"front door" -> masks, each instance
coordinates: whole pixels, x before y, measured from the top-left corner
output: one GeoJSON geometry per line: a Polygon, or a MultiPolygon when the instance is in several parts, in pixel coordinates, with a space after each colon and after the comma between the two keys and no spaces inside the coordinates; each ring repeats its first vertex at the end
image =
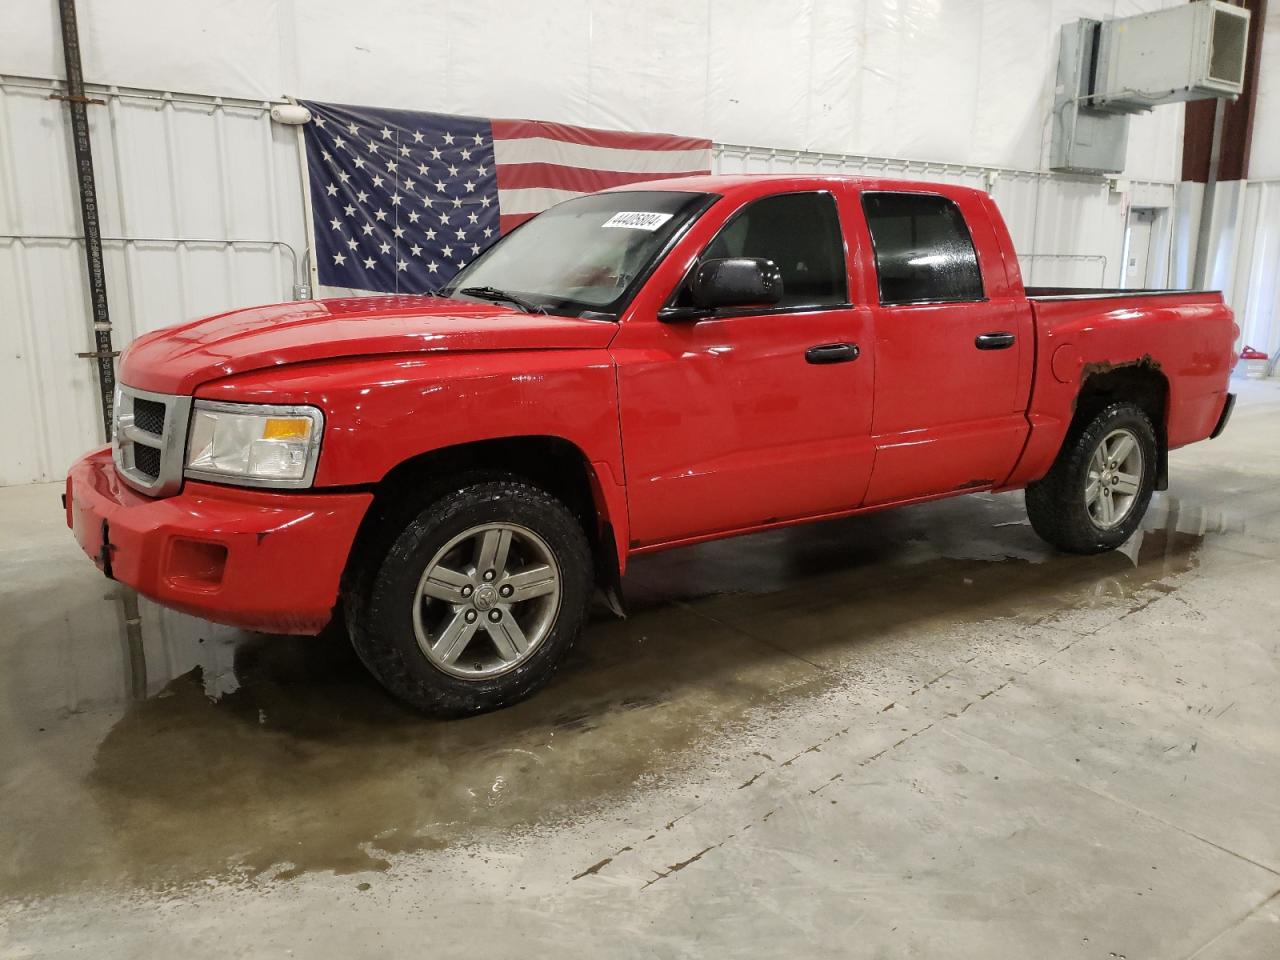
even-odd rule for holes
{"type": "Polygon", "coordinates": [[[852,508],[862,499],[871,470],[872,361],[870,311],[849,304],[848,262],[835,197],[826,191],[775,195],[752,202],[727,221],[701,255],[701,259],[743,256],[773,259],[783,277],[783,300],[775,308],[726,311],[700,320],[665,323],[641,316],[624,325],[613,345],[618,367],[623,442],[633,548],[852,508]]]}
{"type": "MultiPolygon", "coordinates": [[[[865,192],[861,201],[873,245],[879,303],[872,308],[876,333],[877,382],[873,431],[877,448],[875,468],[865,502],[872,505],[956,491],[997,487],[1012,470],[1027,435],[1026,396],[1034,351],[1031,312],[1024,295],[1006,285],[1000,258],[989,251],[981,263],[965,217],[979,230],[988,216],[977,197],[964,197],[965,210],[951,198],[931,193],[865,192]]],[[[991,252],[994,238],[985,233],[978,239],[991,252]]]]}

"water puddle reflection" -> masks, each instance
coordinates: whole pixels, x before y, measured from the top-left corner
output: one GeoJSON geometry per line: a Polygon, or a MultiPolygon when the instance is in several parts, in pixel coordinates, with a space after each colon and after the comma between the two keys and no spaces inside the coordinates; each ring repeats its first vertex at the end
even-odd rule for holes
{"type": "Polygon", "coordinates": [[[1243,532],[1243,523],[1220,512],[1158,496],[1141,531],[1120,551],[1096,557],[1068,557],[1050,552],[1028,528],[1017,496],[978,497],[717,543],[638,560],[628,578],[630,619],[597,618],[551,687],[527,704],[462,722],[429,721],[398,706],[367,676],[339,630],[317,638],[267,637],[214,626],[142,602],[138,616],[114,591],[108,595],[118,623],[95,622],[70,635],[63,667],[76,675],[58,728],[33,730],[20,746],[32,798],[41,790],[68,790],[63,806],[46,818],[31,810],[11,811],[28,833],[0,877],[0,894],[28,895],[83,884],[178,885],[217,875],[288,877],[310,870],[357,871],[385,868],[393,854],[443,848],[485,831],[573,821],[624,794],[651,788],[698,759],[698,745],[733,732],[780,703],[818,694],[840,679],[850,658],[875,656],[875,638],[931,629],[933,623],[1011,617],[1033,623],[1060,612],[1127,602],[1194,568],[1206,539],[1243,532]],[[53,735],[86,765],[81,783],[59,783],[52,765],[39,765],[53,735]]]}

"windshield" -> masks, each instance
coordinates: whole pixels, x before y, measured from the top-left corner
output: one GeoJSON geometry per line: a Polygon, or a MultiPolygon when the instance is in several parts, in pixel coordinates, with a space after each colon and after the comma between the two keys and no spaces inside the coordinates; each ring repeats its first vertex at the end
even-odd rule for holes
{"type": "Polygon", "coordinates": [[[501,239],[451,280],[442,293],[495,300],[502,293],[549,312],[562,314],[617,313],[628,301],[638,280],[642,280],[673,235],[707,207],[711,198],[708,194],[684,192],[636,191],[599,193],[569,200],[550,208],[501,239]]]}

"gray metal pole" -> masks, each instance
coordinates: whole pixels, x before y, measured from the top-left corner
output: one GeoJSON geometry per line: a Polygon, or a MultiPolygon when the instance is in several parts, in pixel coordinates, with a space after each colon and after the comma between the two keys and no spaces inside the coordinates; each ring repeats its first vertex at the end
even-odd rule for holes
{"type": "Polygon", "coordinates": [[[114,356],[105,274],[87,110],[89,103],[101,103],[85,98],[75,0],[58,0],[67,84],[66,96],[60,98],[67,102],[70,112],[76,175],[80,201],[95,351],[81,355],[94,360],[98,371],[104,438],[110,440],[115,384],[114,356]]]}
{"type": "Polygon", "coordinates": [[[1220,165],[1225,101],[1219,97],[1215,102],[1209,167],[1202,197],[1192,280],[1192,286],[1197,289],[1206,289],[1210,283],[1210,261],[1209,256],[1212,237],[1211,231],[1220,165]]]}

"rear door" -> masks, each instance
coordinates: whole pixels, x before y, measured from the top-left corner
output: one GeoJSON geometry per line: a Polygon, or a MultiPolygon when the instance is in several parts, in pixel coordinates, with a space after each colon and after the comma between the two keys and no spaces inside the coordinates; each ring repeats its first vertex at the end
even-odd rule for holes
{"type": "Polygon", "coordinates": [[[1001,249],[981,195],[959,190],[954,196],[918,191],[864,191],[860,200],[874,256],[865,259],[876,334],[876,391],[873,425],[877,458],[865,501],[869,505],[955,491],[996,487],[1009,475],[1027,434],[1026,397],[1034,349],[1031,313],[1020,285],[1008,282],[1001,249]]]}
{"type": "MultiPolygon", "coordinates": [[[[697,253],[695,264],[707,259],[740,256],[773,259],[783,276],[784,300],[774,307],[725,310],[700,319],[663,323],[654,312],[629,318],[610,347],[618,363],[620,410],[633,548],[856,507],[861,499],[871,472],[872,353],[868,310],[850,304],[849,255],[834,193],[820,190],[771,195],[744,204],[697,253]]],[[[683,283],[668,302],[678,305],[683,283]]]]}

